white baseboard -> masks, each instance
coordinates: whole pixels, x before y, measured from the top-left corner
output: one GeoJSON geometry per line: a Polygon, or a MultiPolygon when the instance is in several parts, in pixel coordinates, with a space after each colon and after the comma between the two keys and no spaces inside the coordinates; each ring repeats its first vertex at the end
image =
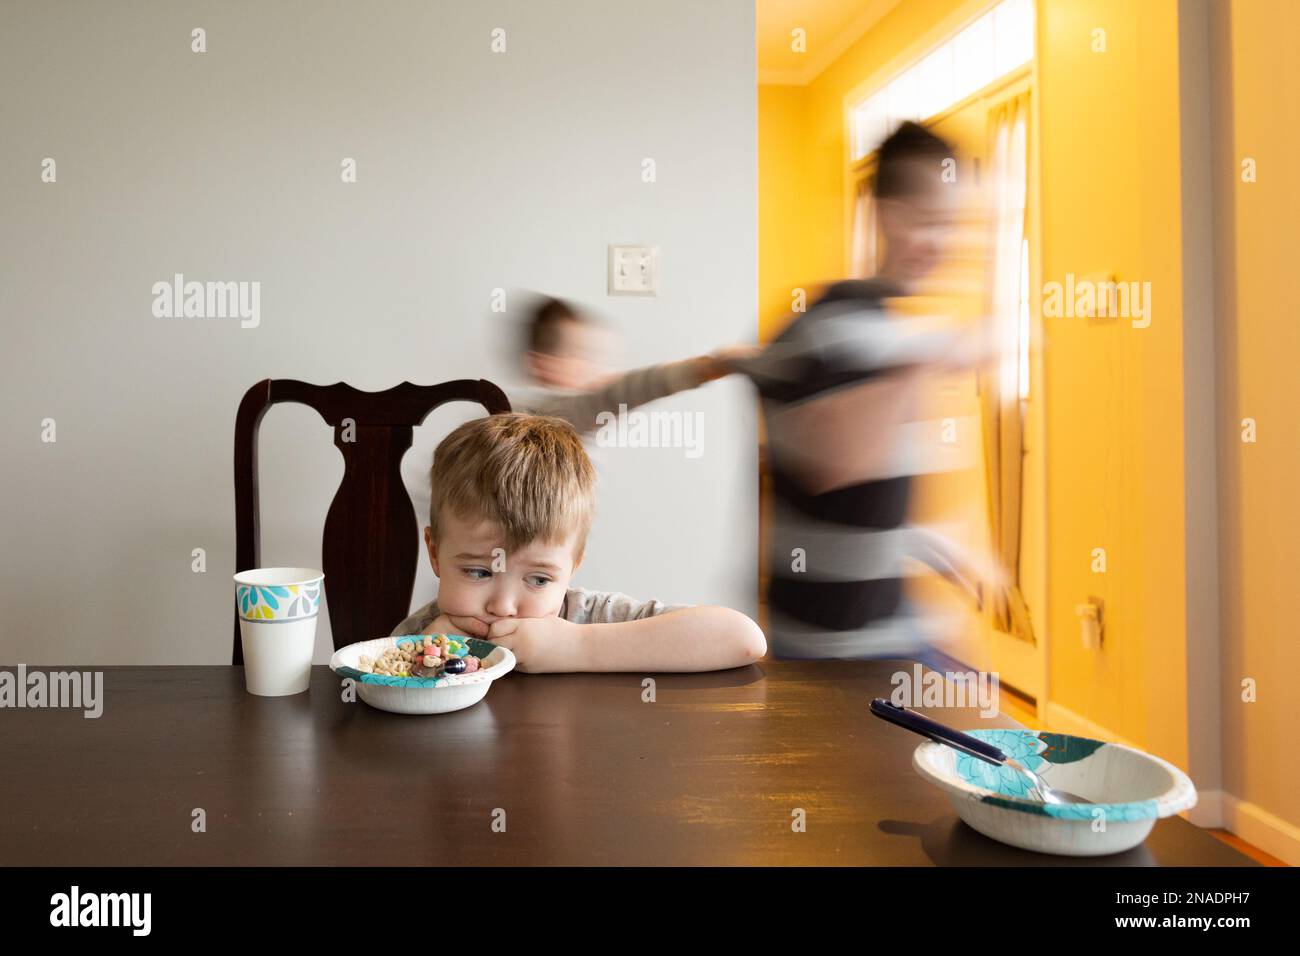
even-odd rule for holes
{"type": "Polygon", "coordinates": [[[1225,791],[1222,795],[1224,827],[1247,842],[1293,866],[1300,865],[1300,828],[1255,804],[1239,799],[1225,791]]]}
{"type": "MultiPolygon", "coordinates": [[[[1243,840],[1293,866],[1300,865],[1300,828],[1257,805],[1243,800],[1224,790],[1198,791],[1198,805],[1182,815],[1197,827],[1226,829],[1243,840]]],[[[1044,707],[1044,723],[1052,730],[1125,745],[1139,750],[1143,748],[1067,708],[1048,700],[1044,707]]]]}
{"type": "Polygon", "coordinates": [[[1202,791],[1198,789],[1198,801],[1195,807],[1181,815],[1197,826],[1203,828],[1226,828],[1224,820],[1224,806],[1225,798],[1229,796],[1223,790],[1202,791]]]}

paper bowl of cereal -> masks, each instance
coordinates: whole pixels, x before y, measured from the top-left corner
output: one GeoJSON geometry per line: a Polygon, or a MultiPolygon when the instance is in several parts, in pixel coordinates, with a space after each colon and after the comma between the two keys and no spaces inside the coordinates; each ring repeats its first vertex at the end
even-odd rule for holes
{"type": "Polygon", "coordinates": [[[483,699],[494,680],[507,674],[515,665],[515,658],[510,649],[482,640],[454,634],[392,636],[351,644],[336,651],[328,665],[339,677],[353,679],[360,698],[375,708],[400,714],[435,714],[465,709],[483,699]]]}

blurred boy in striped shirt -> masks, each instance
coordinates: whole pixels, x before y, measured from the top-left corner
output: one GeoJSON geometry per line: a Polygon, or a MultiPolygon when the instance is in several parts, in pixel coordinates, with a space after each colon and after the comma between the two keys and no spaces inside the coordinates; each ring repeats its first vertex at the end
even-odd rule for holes
{"type": "Polygon", "coordinates": [[[955,186],[942,180],[943,163],[955,154],[948,143],[915,123],[905,123],[880,146],[874,191],[884,255],[874,278],[835,283],[802,315],[795,318],[758,358],[740,364],[761,393],[767,429],[775,505],[768,598],[770,643],[774,656],[802,658],[929,658],[934,620],[917,612],[904,597],[904,579],[918,559],[974,592],[971,577],[953,547],[937,533],[906,523],[913,477],[927,470],[925,449],[907,430],[918,409],[922,373],[939,367],[969,364],[978,352],[968,341],[932,321],[890,314],[885,301],[915,293],[918,282],[941,262],[955,212],[955,186]]]}

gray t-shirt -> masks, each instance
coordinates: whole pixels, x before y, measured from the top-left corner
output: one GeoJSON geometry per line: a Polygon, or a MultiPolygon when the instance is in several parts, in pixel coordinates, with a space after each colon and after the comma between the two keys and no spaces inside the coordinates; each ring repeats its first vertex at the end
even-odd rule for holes
{"type": "MultiPolygon", "coordinates": [[[[620,592],[600,592],[577,588],[569,588],[558,616],[575,624],[617,623],[648,618],[689,607],[689,605],[668,605],[656,600],[642,602],[620,592]]],[[[428,633],[427,629],[440,614],[436,601],[432,601],[415,611],[394,628],[391,636],[397,636],[428,633]]]]}

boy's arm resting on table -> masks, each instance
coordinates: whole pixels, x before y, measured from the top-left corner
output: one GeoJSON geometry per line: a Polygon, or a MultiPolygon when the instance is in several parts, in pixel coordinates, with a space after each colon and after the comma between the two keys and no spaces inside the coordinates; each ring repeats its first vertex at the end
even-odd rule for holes
{"type": "Polygon", "coordinates": [[[766,652],[766,640],[757,625],[745,615],[729,608],[708,606],[690,607],[664,605],[656,601],[641,602],[617,592],[599,592],[571,589],[561,616],[496,621],[487,638],[514,651],[521,672],[704,671],[740,667],[761,658],[766,652]]]}
{"type": "Polygon", "coordinates": [[[632,621],[574,626],[580,628],[577,640],[582,663],[578,669],[587,671],[699,672],[739,667],[758,661],[766,652],[766,639],[757,624],[741,612],[719,606],[697,606],[632,621]]]}

